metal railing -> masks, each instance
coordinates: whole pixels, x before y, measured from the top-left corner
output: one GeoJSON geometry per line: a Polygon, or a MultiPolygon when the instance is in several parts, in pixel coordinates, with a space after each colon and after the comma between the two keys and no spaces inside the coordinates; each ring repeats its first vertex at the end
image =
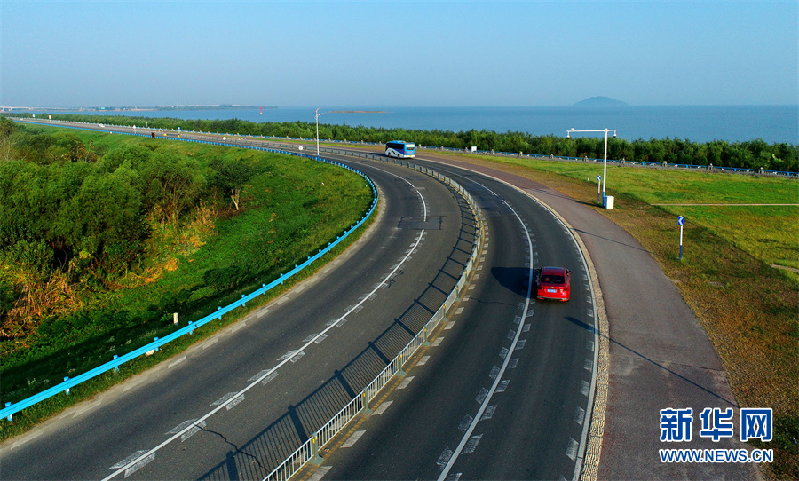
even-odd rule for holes
{"type": "Polygon", "coordinates": [[[424,326],[366,387],[343,408],[318,430],[269,474],[263,481],[284,481],[289,479],[309,462],[319,464],[322,460],[319,456],[319,449],[326,445],[360,413],[367,414],[371,412],[368,406],[395,376],[404,374],[403,367],[407,362],[421,347],[429,344],[428,337],[447,317],[447,313],[460,298],[467,286],[479,257],[483,253],[485,224],[482,216],[472,196],[459,184],[451,178],[444,176],[433,170],[408,162],[390,159],[372,154],[357,154],[371,159],[396,163],[418,171],[435,178],[450,186],[463,196],[469,205],[476,222],[476,238],[468,261],[456,285],[436,312],[424,326]]]}
{"type": "MultiPolygon", "coordinates": [[[[160,347],[180,337],[193,334],[195,330],[214,320],[221,318],[226,314],[273,289],[304,269],[334,248],[343,240],[363,224],[373,213],[380,198],[375,186],[370,178],[358,170],[341,163],[313,156],[252,145],[240,145],[236,143],[218,142],[187,138],[169,138],[175,140],[224,146],[235,146],[281,154],[298,155],[320,162],[329,163],[354,172],[365,179],[374,193],[374,198],[367,213],[342,234],[319,250],[317,254],[310,256],[304,261],[268,284],[262,284],[261,288],[224,307],[218,307],[217,311],[195,322],[189,321],[188,325],[162,338],[155,337],[152,342],[121,356],[115,355],[112,360],[73,378],[65,377],[63,382],[15,403],[7,402],[0,412],[0,419],[13,420],[13,415],[24,409],[63,392],[69,393],[70,389],[97,376],[112,370],[117,370],[122,365],[150,352],[158,351],[160,347]]],[[[115,132],[130,135],[150,137],[144,134],[124,132],[115,132]]]]}

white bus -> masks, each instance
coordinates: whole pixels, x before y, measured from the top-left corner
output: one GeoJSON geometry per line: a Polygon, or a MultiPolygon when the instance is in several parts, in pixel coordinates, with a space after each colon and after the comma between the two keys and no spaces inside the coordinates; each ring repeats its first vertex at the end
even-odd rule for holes
{"type": "Polygon", "coordinates": [[[389,157],[406,158],[410,158],[415,157],[415,144],[411,142],[399,141],[390,141],[385,144],[385,155],[389,157]]]}

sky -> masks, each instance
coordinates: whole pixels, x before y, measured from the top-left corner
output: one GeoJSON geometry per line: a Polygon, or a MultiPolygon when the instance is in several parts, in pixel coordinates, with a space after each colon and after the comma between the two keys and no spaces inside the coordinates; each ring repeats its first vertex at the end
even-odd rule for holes
{"type": "Polygon", "coordinates": [[[0,5],[0,106],[65,106],[246,105],[283,106],[566,106],[590,97],[604,96],[641,106],[799,105],[799,2],[647,1],[526,1],[504,2],[452,1],[425,2],[411,1],[244,1],[75,1],[1,0],[0,5]]]}

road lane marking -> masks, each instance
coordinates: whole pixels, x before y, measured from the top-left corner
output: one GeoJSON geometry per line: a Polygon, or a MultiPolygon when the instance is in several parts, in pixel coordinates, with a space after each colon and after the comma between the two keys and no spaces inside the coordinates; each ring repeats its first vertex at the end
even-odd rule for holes
{"type": "Polygon", "coordinates": [[[331,470],[333,466],[324,466],[316,469],[313,474],[309,477],[308,481],[321,481],[326,474],[331,470]]]}
{"type": "Polygon", "coordinates": [[[186,356],[182,356],[182,357],[176,359],[168,365],[168,368],[171,368],[181,363],[186,360],[186,356]]]}
{"type": "Polygon", "coordinates": [[[479,442],[483,435],[484,434],[479,435],[470,437],[469,441],[466,444],[462,452],[466,454],[470,454],[474,452],[479,442]]]}
{"type": "MultiPolygon", "coordinates": [[[[503,375],[511,359],[507,354],[515,349],[524,324],[519,322],[516,336],[511,343],[510,349],[502,347],[504,354],[499,354],[504,360],[499,374],[495,379],[490,389],[486,391],[486,396],[482,401],[478,401],[480,405],[476,416],[469,428],[464,434],[460,442],[444,465],[437,481],[445,481],[458,457],[472,437],[474,429],[482,416],[485,412],[492,397],[500,383],[503,375]]],[[[532,277],[528,277],[527,291],[521,317],[525,318],[530,304],[530,300],[532,289],[532,277]]],[[[510,209],[521,225],[523,224],[522,219],[509,203],[503,199],[503,203],[510,209]]],[[[529,231],[526,231],[526,236],[528,252],[532,252],[532,244],[529,231]]],[[[495,193],[482,184],[474,182],[498,197],[495,193]]],[[[533,269],[533,264],[531,261],[529,268],[533,269]]],[[[442,462],[439,458],[439,466],[442,462]]]]}
{"type": "Polygon", "coordinates": [[[487,398],[489,393],[489,391],[485,388],[481,388],[476,398],[477,403],[482,405],[487,398]]]}
{"type": "Polygon", "coordinates": [[[415,376],[406,376],[400,383],[397,387],[397,389],[406,389],[415,376]]]}
{"type": "Polygon", "coordinates": [[[568,444],[567,443],[566,455],[573,461],[577,460],[576,459],[577,451],[579,446],[577,442],[577,441],[572,438],[570,438],[568,444]]]}
{"type": "Polygon", "coordinates": [[[451,450],[447,447],[442,453],[439,457],[436,463],[443,469],[445,469],[453,454],[453,451],[451,450]]]}
{"type": "Polygon", "coordinates": [[[375,414],[379,415],[384,414],[387,409],[393,402],[393,401],[389,400],[391,401],[386,401],[381,404],[378,408],[374,410],[374,414],[375,414]]]}
{"type": "Polygon", "coordinates": [[[466,414],[459,425],[458,428],[459,431],[463,432],[467,430],[471,424],[473,420],[473,418],[470,414],[466,414]]]}
{"type": "Polygon", "coordinates": [[[367,430],[357,430],[340,446],[344,448],[348,447],[352,447],[363,435],[366,431],[367,430]]]}
{"type": "Polygon", "coordinates": [[[574,419],[576,423],[582,425],[584,421],[585,411],[585,409],[584,409],[579,406],[577,406],[575,410],[575,414],[574,419]]]}

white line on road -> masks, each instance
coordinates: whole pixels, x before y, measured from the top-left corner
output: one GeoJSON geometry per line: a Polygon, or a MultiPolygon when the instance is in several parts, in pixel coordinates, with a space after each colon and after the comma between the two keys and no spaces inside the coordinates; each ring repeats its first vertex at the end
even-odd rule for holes
{"type": "Polygon", "coordinates": [[[342,445],[341,447],[352,447],[363,435],[366,431],[367,430],[356,430],[342,445]]]}
{"type": "Polygon", "coordinates": [[[384,414],[387,409],[393,402],[394,401],[386,401],[381,404],[378,408],[374,410],[374,414],[375,414],[379,415],[384,414]]]}
{"type": "Polygon", "coordinates": [[[406,376],[403,380],[398,386],[397,389],[406,389],[407,387],[414,378],[416,376],[406,376]]]}
{"type": "MultiPolygon", "coordinates": [[[[469,428],[464,434],[459,444],[454,451],[443,467],[442,471],[438,478],[438,481],[445,481],[449,473],[461,452],[462,452],[471,438],[474,430],[477,424],[485,412],[492,397],[496,391],[507,368],[511,358],[506,353],[514,350],[524,325],[521,321],[518,325],[516,336],[511,344],[510,349],[504,348],[505,354],[503,363],[499,374],[495,379],[490,389],[481,403],[477,414],[471,424],[469,428]]],[[[532,290],[532,278],[530,277],[528,281],[526,300],[524,304],[524,309],[521,317],[525,319],[530,303],[530,297],[532,290]]],[[[516,211],[503,198],[503,203],[511,210],[521,224],[523,224],[522,220],[516,211]]],[[[529,232],[525,229],[528,251],[532,253],[532,243],[530,237],[529,232]]],[[[483,187],[497,197],[500,197],[484,185],[474,182],[483,187]]],[[[530,269],[534,268],[532,262],[530,262],[530,269]]]]}

